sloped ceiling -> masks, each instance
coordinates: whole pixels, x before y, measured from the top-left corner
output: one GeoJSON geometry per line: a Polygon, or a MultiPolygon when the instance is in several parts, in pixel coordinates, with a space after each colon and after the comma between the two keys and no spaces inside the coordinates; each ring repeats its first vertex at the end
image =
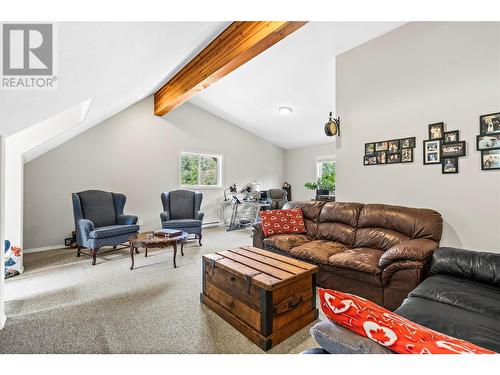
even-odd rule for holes
{"type": "Polygon", "coordinates": [[[58,65],[58,88],[50,91],[0,91],[0,134],[7,136],[45,120],[89,98],[93,99],[86,118],[79,128],[79,132],[83,131],[120,111],[152,93],[181,67],[202,49],[230,23],[226,22],[198,22],[128,23],[101,22],[83,23],[56,23],[56,53],[55,58],[58,65]]]}
{"type": "Polygon", "coordinates": [[[271,142],[285,149],[289,149],[323,143],[332,142],[323,134],[323,126],[327,119],[329,111],[335,110],[335,56],[401,26],[402,22],[310,22],[269,49],[197,95],[190,102],[271,142]],[[279,106],[287,106],[293,108],[293,114],[285,116],[278,112],[279,106]]]}

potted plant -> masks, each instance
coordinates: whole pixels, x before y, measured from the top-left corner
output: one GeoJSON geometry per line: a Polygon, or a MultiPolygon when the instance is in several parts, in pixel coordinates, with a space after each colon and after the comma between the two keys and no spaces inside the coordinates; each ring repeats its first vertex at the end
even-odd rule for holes
{"type": "Polygon", "coordinates": [[[316,196],[323,195],[329,195],[331,191],[335,191],[335,171],[328,172],[330,173],[325,173],[314,182],[306,182],[304,185],[305,188],[309,190],[316,190],[316,196]]]}

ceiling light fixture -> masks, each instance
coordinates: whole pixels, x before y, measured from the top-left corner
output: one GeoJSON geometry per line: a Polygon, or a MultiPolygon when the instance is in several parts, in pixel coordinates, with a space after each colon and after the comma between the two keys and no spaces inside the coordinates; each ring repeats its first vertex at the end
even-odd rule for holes
{"type": "Polygon", "coordinates": [[[288,115],[292,113],[293,112],[292,108],[284,106],[278,108],[279,113],[283,115],[288,115]]]}

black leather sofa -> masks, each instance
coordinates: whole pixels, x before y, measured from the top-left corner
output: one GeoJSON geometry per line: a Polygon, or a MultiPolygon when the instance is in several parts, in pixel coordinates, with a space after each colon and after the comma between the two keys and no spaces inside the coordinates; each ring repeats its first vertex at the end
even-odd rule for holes
{"type": "MultiPolygon", "coordinates": [[[[466,340],[480,346],[500,353],[500,254],[496,254],[445,247],[437,250],[433,253],[428,277],[412,291],[395,312],[404,317],[427,327],[451,336],[466,340]]],[[[327,327],[329,323],[323,322],[310,329],[313,335],[318,341],[318,333],[322,338],[320,345],[329,352],[335,352],[331,348],[338,348],[338,340],[333,347],[324,342],[325,332],[332,337],[333,327],[327,327]]],[[[341,352],[345,353],[345,347],[341,347],[341,352]]]]}

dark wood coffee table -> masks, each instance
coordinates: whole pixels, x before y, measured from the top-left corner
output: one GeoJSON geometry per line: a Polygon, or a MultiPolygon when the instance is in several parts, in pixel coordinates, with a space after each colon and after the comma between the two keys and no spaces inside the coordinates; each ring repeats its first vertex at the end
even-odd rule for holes
{"type": "Polygon", "coordinates": [[[181,243],[181,255],[184,256],[183,250],[183,246],[188,237],[188,233],[184,232],[180,235],[175,237],[168,237],[154,236],[152,231],[148,231],[150,232],[145,232],[136,234],[132,236],[128,239],[130,246],[131,265],[130,270],[133,270],[134,266],[134,252],[139,253],[138,248],[145,248],[145,257],[147,257],[148,252],[148,248],[161,248],[166,247],[172,245],[174,252],[173,257],[174,269],[176,267],[177,244],[181,243]]]}

